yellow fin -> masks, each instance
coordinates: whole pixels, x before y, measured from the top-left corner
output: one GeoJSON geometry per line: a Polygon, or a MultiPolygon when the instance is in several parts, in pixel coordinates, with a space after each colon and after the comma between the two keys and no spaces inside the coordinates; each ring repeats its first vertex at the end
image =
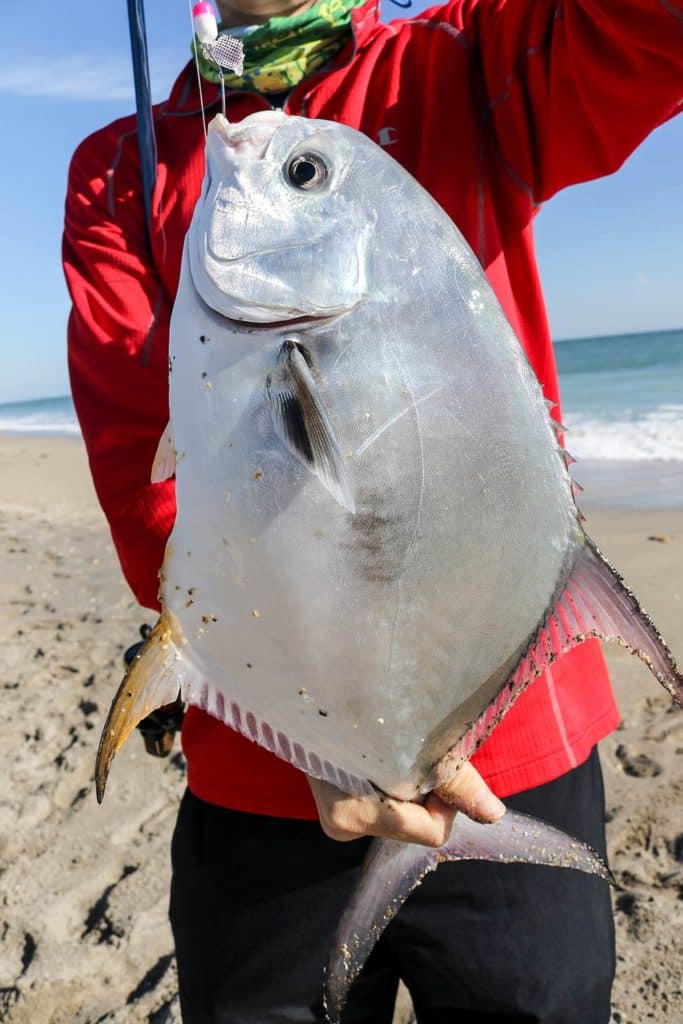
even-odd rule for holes
{"type": "Polygon", "coordinates": [[[139,722],[153,711],[176,700],[179,690],[178,676],[176,670],[176,653],[178,649],[174,641],[169,621],[163,612],[144,645],[130,666],[114,698],[101,736],[97,754],[95,776],[98,802],[102,802],[111,763],[116,753],[139,722]]]}
{"type": "Polygon", "coordinates": [[[173,444],[173,439],[170,420],[160,438],[153,462],[150,477],[151,483],[157,483],[167,479],[174,475],[176,468],[176,455],[173,444]]]}

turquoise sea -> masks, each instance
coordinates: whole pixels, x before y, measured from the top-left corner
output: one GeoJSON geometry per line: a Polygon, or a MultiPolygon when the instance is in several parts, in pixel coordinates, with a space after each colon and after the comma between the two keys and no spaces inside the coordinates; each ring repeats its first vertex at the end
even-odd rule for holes
{"type": "Polygon", "coordinates": [[[666,460],[683,461],[683,329],[669,331],[564,341],[556,343],[555,348],[560,378],[564,421],[569,430],[566,444],[578,459],[629,460],[633,461],[666,460]]]}
{"type": "Polygon", "coordinates": [[[0,404],[0,432],[9,433],[80,436],[80,430],[71,398],[67,395],[51,398],[4,404],[0,404]]]}
{"type": "Polygon", "coordinates": [[[683,329],[563,341],[555,346],[561,386],[564,422],[567,427],[566,446],[578,461],[572,469],[573,478],[585,488],[578,505],[586,510],[591,505],[631,507],[683,507],[683,329]]]}
{"type": "MultiPolygon", "coordinates": [[[[558,341],[555,346],[561,385],[564,422],[568,429],[567,447],[578,460],[574,474],[586,488],[586,499],[631,504],[683,504],[683,329],[666,331],[558,341]]],[[[71,398],[58,397],[0,405],[0,432],[69,435],[80,434],[71,398]]]]}

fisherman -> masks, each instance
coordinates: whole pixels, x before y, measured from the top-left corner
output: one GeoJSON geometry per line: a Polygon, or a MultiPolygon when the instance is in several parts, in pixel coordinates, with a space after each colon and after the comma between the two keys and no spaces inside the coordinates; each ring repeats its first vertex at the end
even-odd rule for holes
{"type": "MultiPolygon", "coordinates": [[[[540,205],[564,186],[614,172],[647,134],[681,107],[683,61],[682,0],[459,0],[387,26],[379,22],[376,0],[218,0],[223,26],[244,37],[246,60],[243,77],[226,76],[228,118],[232,122],[275,105],[292,114],[342,121],[366,133],[414,174],[454,220],[476,253],[550,400],[558,402],[557,378],[533,249],[533,217],[540,205]]],[[[350,797],[301,773],[194,707],[188,709],[181,732],[189,777],[173,840],[171,913],[178,963],[181,1007],[185,1024],[321,1021],[322,970],[333,932],[372,834],[439,846],[449,831],[456,809],[487,822],[503,813],[502,803],[547,820],[605,853],[603,787],[595,745],[617,726],[618,714],[599,646],[591,641],[564,656],[523,694],[493,735],[447,788],[431,796],[424,808],[350,797]]],[[[168,416],[167,368],[169,316],[177,288],[182,246],[203,176],[203,109],[212,117],[221,102],[215,68],[199,54],[199,79],[192,59],[154,115],[158,163],[149,227],[146,231],[135,120],[124,117],[83,141],[71,163],[66,209],[63,263],[74,306],[69,323],[69,358],[73,393],[99,498],[109,522],[125,576],[143,607],[157,609],[157,576],[175,512],[173,481],[151,485],[149,471],[168,416]]],[[[386,931],[351,994],[344,1022],[390,1022],[399,978],[409,987],[420,1024],[526,1020],[557,1024],[607,1024],[614,967],[613,928],[607,885],[577,872],[518,865],[444,864],[412,896],[386,931]]]]}

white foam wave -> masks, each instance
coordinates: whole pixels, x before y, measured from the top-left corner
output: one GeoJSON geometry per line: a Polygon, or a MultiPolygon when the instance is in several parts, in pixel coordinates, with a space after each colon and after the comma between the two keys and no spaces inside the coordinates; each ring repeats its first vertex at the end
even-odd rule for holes
{"type": "Polygon", "coordinates": [[[569,432],[566,441],[568,450],[578,459],[627,460],[645,461],[660,460],[670,460],[683,461],[683,404],[667,404],[653,410],[619,419],[582,414],[565,414],[565,422],[569,432]]]}
{"type": "Polygon", "coordinates": [[[0,416],[0,433],[12,433],[80,436],[81,432],[77,421],[68,417],[49,417],[38,415],[32,416],[4,417],[0,416]]]}

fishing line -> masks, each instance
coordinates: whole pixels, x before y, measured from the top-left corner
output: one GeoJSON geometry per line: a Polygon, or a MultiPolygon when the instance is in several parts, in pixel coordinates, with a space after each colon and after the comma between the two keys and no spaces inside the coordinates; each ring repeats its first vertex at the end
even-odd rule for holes
{"type": "Polygon", "coordinates": [[[199,89],[205,138],[207,131],[198,50],[200,46],[204,58],[211,61],[216,67],[220,84],[222,114],[226,118],[226,95],[224,75],[224,68],[241,77],[244,69],[244,53],[242,41],[226,33],[219,34],[215,11],[209,0],[201,0],[192,7],[192,0],[188,0],[193,34],[193,48],[199,89]]]}
{"type": "Polygon", "coordinates": [[[201,76],[197,48],[197,43],[195,37],[195,31],[193,11],[193,0],[188,0],[188,10],[193,42],[193,50],[200,103],[204,136],[207,137],[207,129],[206,118],[201,76]]]}

